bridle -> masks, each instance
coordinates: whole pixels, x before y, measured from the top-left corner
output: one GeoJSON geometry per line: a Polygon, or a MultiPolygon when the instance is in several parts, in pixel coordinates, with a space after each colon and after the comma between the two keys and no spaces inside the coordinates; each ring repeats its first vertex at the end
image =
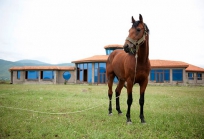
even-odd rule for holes
{"type": "Polygon", "coordinates": [[[144,26],[144,33],[142,37],[138,40],[135,40],[129,37],[126,38],[127,42],[128,41],[136,47],[134,48],[135,47],[130,48],[130,52],[134,54],[136,53],[136,55],[139,49],[139,45],[140,46],[145,42],[145,38],[147,35],[147,30],[145,24],[144,26]]]}

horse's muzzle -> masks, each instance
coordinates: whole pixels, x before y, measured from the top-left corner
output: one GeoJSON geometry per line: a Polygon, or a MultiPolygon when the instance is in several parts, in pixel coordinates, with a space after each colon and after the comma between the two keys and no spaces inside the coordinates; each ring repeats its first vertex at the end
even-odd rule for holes
{"type": "Polygon", "coordinates": [[[123,46],[125,52],[128,53],[129,53],[129,45],[127,44],[123,46]]]}
{"type": "Polygon", "coordinates": [[[135,55],[134,54],[136,53],[136,49],[135,49],[133,44],[125,44],[123,47],[125,52],[131,54],[135,55]]]}

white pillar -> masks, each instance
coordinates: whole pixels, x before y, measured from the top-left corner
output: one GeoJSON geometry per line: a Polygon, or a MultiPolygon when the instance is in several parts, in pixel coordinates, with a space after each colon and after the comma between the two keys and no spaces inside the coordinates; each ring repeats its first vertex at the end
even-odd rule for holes
{"type": "Polygon", "coordinates": [[[54,77],[53,84],[56,84],[56,76],[57,78],[56,73],[58,71],[53,71],[54,73],[54,77]]]}
{"type": "Polygon", "coordinates": [[[170,67],[170,83],[173,83],[173,78],[172,69],[170,67]]]}

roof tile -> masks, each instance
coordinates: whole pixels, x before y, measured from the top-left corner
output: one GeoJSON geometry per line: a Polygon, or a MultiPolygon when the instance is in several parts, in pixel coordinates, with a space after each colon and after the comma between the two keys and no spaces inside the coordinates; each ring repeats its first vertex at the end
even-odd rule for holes
{"type": "Polygon", "coordinates": [[[185,63],[186,62],[177,61],[163,60],[150,60],[151,66],[153,68],[162,67],[171,68],[175,68],[177,67],[182,68],[180,67],[184,68],[187,68],[189,64],[185,63]]]}
{"type": "Polygon", "coordinates": [[[123,45],[117,44],[112,44],[104,46],[105,50],[107,48],[123,48],[123,45]]]}
{"type": "Polygon", "coordinates": [[[94,55],[96,56],[89,57],[87,58],[74,61],[72,61],[72,63],[76,63],[89,62],[106,62],[108,58],[108,55],[94,55]]]}
{"type": "Polygon", "coordinates": [[[9,69],[10,71],[13,70],[75,70],[75,67],[65,66],[24,66],[20,67],[12,67],[9,69]]]}
{"type": "MultiPolygon", "coordinates": [[[[179,61],[163,60],[150,60],[151,66],[153,68],[186,68],[186,71],[189,72],[204,72],[204,69],[184,62],[179,61]]],[[[75,70],[75,67],[65,66],[25,66],[21,67],[12,67],[9,69],[10,71],[13,70],[75,70]]],[[[108,55],[94,55],[96,56],[89,57],[87,58],[74,61],[72,61],[72,63],[76,63],[93,62],[106,62],[108,58],[108,55]]]]}

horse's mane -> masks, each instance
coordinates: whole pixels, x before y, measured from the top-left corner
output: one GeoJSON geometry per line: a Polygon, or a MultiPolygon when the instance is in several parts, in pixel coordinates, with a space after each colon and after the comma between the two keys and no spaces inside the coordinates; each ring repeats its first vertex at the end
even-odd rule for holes
{"type": "MultiPolygon", "coordinates": [[[[142,23],[139,21],[135,21],[132,26],[133,27],[137,28],[136,27],[140,24],[138,23],[142,23]]],[[[145,22],[144,24],[147,32],[149,35],[149,29],[147,25],[146,24],[145,22]]]]}

